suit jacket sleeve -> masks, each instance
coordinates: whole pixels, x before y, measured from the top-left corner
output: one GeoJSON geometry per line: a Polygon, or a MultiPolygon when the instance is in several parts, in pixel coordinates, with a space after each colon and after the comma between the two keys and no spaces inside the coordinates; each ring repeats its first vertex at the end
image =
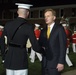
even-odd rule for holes
{"type": "Polygon", "coordinates": [[[59,63],[64,64],[65,62],[66,50],[66,45],[67,41],[66,34],[63,27],[62,26],[59,30],[59,37],[60,49],[60,50],[59,63]]]}
{"type": "Polygon", "coordinates": [[[40,50],[41,48],[40,53],[41,53],[45,56],[46,55],[45,48],[45,44],[46,46],[45,40],[43,36],[44,36],[44,32],[45,31],[41,30],[40,36],[39,39],[40,50]]]}

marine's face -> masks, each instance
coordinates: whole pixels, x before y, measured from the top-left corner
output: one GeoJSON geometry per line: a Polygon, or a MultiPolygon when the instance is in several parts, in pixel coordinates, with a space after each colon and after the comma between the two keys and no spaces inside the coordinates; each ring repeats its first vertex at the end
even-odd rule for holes
{"type": "Polygon", "coordinates": [[[44,13],[44,16],[46,24],[50,25],[51,24],[53,23],[56,18],[52,13],[51,11],[48,11],[44,13]]]}

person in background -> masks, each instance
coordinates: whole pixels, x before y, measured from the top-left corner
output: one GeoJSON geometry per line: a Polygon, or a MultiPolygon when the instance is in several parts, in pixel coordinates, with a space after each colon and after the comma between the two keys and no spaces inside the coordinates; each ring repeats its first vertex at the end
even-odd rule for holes
{"type": "Polygon", "coordinates": [[[70,29],[69,22],[69,17],[68,19],[65,15],[61,17],[60,24],[61,25],[64,27],[67,37],[67,48],[66,53],[69,54],[70,50],[69,52],[71,40],[72,30],[70,29]]]}
{"type": "Polygon", "coordinates": [[[67,38],[67,48],[66,53],[68,54],[69,53],[70,43],[70,35],[71,37],[69,29],[68,30],[67,25],[68,24],[64,23],[61,25],[64,27],[67,38]]]}
{"type": "Polygon", "coordinates": [[[69,29],[67,27],[67,23],[65,22],[63,23],[62,24],[62,25],[64,28],[67,38],[67,43],[66,47],[67,45],[66,54],[66,62],[69,67],[72,67],[73,65],[73,64],[70,59],[68,55],[69,51],[70,43],[70,37],[71,37],[69,29]]]}
{"type": "Polygon", "coordinates": [[[46,9],[44,12],[44,17],[46,25],[47,26],[43,29],[42,30],[40,36],[39,43],[43,50],[44,49],[45,50],[45,54],[41,55],[43,56],[42,63],[42,75],[61,75],[61,72],[64,68],[65,61],[66,51],[66,46],[67,40],[65,31],[62,25],[57,25],[55,21],[56,19],[56,12],[52,9],[46,9]]]}
{"type": "Polygon", "coordinates": [[[1,39],[1,50],[2,58],[4,61],[4,66],[6,69],[6,75],[28,75],[28,59],[26,47],[25,48],[28,38],[29,38],[31,42],[32,46],[35,51],[39,51],[40,49],[38,42],[36,39],[34,32],[33,27],[30,23],[28,23],[26,19],[28,18],[30,10],[30,7],[33,6],[29,4],[17,3],[16,4],[18,7],[17,14],[18,12],[18,17],[15,19],[11,21],[6,23],[4,29],[1,39]],[[8,51],[6,55],[5,56],[4,58],[5,50],[5,43],[4,36],[7,36],[7,44],[9,48],[8,47],[8,51]]]}
{"type": "Polygon", "coordinates": [[[74,26],[74,31],[72,35],[72,48],[74,53],[76,53],[76,26],[74,26]]]}
{"type": "Polygon", "coordinates": [[[0,25],[0,38],[1,38],[4,26],[0,25]]]}
{"type": "MultiPolygon", "coordinates": [[[[30,58],[32,63],[34,63],[36,55],[35,57],[36,54],[37,56],[40,62],[41,60],[42,62],[42,55],[39,53],[34,51],[32,47],[31,48],[31,52],[29,58],[30,58]]],[[[35,30],[34,28],[35,35],[37,40],[39,40],[41,30],[39,29],[40,25],[39,24],[35,24],[35,30]]]]}
{"type": "Polygon", "coordinates": [[[1,38],[3,31],[4,26],[0,25],[0,56],[1,54],[1,38]]]}

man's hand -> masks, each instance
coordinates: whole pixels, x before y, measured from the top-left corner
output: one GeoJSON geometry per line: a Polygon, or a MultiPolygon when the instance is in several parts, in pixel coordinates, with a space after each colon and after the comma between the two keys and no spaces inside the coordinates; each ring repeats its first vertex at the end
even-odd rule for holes
{"type": "Polygon", "coordinates": [[[64,65],[62,64],[58,64],[57,67],[58,71],[62,71],[64,69],[64,65]]]}

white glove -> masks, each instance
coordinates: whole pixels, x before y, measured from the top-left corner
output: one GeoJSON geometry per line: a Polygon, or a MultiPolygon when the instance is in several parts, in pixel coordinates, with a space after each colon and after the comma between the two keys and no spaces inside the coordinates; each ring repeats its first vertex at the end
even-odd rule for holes
{"type": "Polygon", "coordinates": [[[4,63],[4,60],[2,60],[2,63],[4,63]]]}

